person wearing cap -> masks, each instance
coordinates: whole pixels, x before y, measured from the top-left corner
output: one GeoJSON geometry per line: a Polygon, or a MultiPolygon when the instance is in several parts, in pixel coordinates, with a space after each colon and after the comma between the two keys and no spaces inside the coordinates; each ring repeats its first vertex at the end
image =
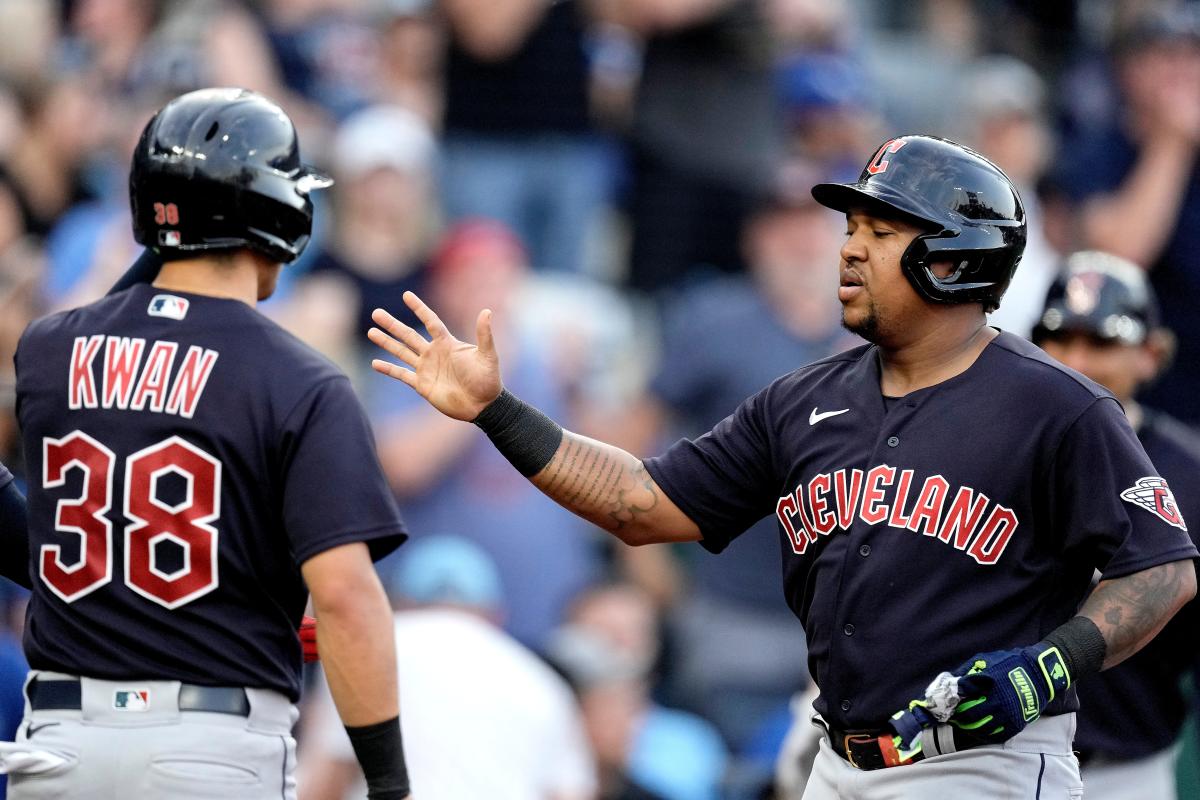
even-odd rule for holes
{"type": "Polygon", "coordinates": [[[398,302],[404,291],[416,288],[435,233],[436,205],[434,183],[437,149],[432,130],[420,116],[400,106],[378,105],[350,115],[337,129],[332,146],[332,169],[337,181],[334,191],[333,224],[304,279],[335,280],[350,290],[353,296],[355,340],[370,324],[370,310],[379,305],[398,302]]]}
{"type": "MultiPolygon", "coordinates": [[[[846,225],[836,288],[844,325],[867,344],[794,369],[752,395],[707,433],[648,459],[565,429],[505,388],[491,311],[481,308],[475,319],[475,346],[463,341],[415,294],[404,296],[429,335],[425,336],[378,309],[368,338],[401,364],[377,358],[372,367],[406,385],[448,419],[474,422],[521,475],[555,501],[630,545],[694,542],[717,554],[762,517],[776,517],[784,595],[807,636],[809,671],[820,690],[814,721],[825,729],[805,800],[907,800],[928,797],[1074,797],[1083,787],[1071,747],[1077,701],[1073,686],[1139,650],[1196,591],[1195,548],[1164,479],[1157,475],[1112,394],[1059,365],[1029,341],[987,326],[986,312],[998,306],[1024,249],[1025,217],[1019,194],[1005,174],[982,154],[945,139],[916,133],[886,140],[867,160],[857,182],[812,186],[814,200],[841,213],[846,225]],[[1105,577],[1089,594],[1095,568],[1105,577]]],[[[713,328],[694,343],[704,349],[724,333],[713,328]]]]}
{"type": "MultiPolygon", "coordinates": [[[[414,784],[425,787],[436,800],[477,800],[488,797],[533,800],[593,800],[596,790],[596,772],[579,709],[567,683],[540,659],[501,630],[505,601],[498,568],[484,550],[466,538],[447,534],[433,534],[414,541],[387,584],[394,605],[398,676],[405,686],[404,728],[408,738],[407,761],[414,784]]],[[[344,796],[357,780],[357,769],[349,741],[337,723],[329,693],[322,680],[308,712],[300,757],[300,800],[325,800],[344,796]]]]}
{"type": "Polygon", "coordinates": [[[1113,41],[1112,60],[1121,95],[1110,125],[1088,125],[1062,143],[1048,184],[1078,206],[1076,243],[1122,257],[1146,269],[1160,299],[1164,323],[1178,336],[1178,357],[1144,393],[1156,406],[1193,425],[1200,423],[1200,370],[1193,368],[1200,360],[1200,246],[1200,114],[1200,10],[1193,4],[1156,8],[1137,18],[1113,41]]]}
{"type": "MultiPolygon", "coordinates": [[[[1042,315],[1032,337],[1049,355],[1109,389],[1120,401],[1151,461],[1173,488],[1185,519],[1200,520],[1200,435],[1168,415],[1140,404],[1135,398],[1140,388],[1154,379],[1169,359],[1174,337],[1161,325],[1155,295],[1142,270],[1117,256],[1096,251],[1083,251],[1070,255],[1060,276],[1048,291],[1042,315]]],[[[1121,800],[1138,797],[1172,800],[1176,795],[1175,764],[1179,750],[1177,740],[1189,707],[1181,689],[1181,678],[1196,662],[1197,605],[1194,601],[1185,606],[1150,644],[1120,665],[1079,685],[1080,707],[1075,742],[1088,800],[1121,800]]],[[[1200,523],[1193,522],[1188,530],[1194,541],[1200,531],[1200,523]]]]}

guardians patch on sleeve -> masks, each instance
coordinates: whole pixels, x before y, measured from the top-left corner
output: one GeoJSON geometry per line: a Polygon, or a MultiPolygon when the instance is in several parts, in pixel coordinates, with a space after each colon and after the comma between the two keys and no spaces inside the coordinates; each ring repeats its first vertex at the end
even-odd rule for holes
{"type": "Polygon", "coordinates": [[[1134,485],[1121,493],[1121,498],[1154,514],[1166,522],[1186,532],[1187,528],[1173,495],[1165,479],[1157,476],[1148,476],[1139,479],[1134,485]]]}

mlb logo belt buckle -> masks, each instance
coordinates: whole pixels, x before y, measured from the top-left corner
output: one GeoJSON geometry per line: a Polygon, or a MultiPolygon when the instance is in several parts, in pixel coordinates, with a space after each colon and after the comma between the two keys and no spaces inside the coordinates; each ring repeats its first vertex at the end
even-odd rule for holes
{"type": "Polygon", "coordinates": [[[112,709],[133,712],[147,712],[150,707],[150,689],[119,689],[114,691],[112,709]]]}

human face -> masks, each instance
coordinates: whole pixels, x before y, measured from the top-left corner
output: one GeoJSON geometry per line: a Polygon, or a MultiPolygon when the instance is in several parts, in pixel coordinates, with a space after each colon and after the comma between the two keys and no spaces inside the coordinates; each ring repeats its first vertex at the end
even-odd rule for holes
{"type": "Polygon", "coordinates": [[[1130,401],[1140,384],[1152,377],[1155,369],[1155,357],[1145,345],[1128,345],[1113,341],[1105,340],[1083,333],[1061,333],[1040,344],[1048,355],[1108,389],[1122,402],[1130,401]]]}
{"type": "Polygon", "coordinates": [[[904,221],[874,216],[858,209],[850,209],[846,219],[846,239],[840,250],[840,284],[837,297],[842,304],[842,323],[845,328],[869,341],[877,343],[890,341],[903,332],[916,315],[928,313],[928,305],[917,293],[901,270],[900,261],[906,248],[923,229],[904,221]]]}

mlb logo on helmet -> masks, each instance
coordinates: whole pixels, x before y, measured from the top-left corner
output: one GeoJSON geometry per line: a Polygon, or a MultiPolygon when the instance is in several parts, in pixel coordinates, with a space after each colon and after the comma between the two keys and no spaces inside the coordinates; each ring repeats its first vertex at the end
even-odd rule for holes
{"type": "Polygon", "coordinates": [[[1154,514],[1169,524],[1187,532],[1187,527],[1173,495],[1165,479],[1157,476],[1148,476],[1139,479],[1134,485],[1121,493],[1121,498],[1154,514]]]}
{"type": "Polygon", "coordinates": [[[113,709],[137,712],[149,711],[150,703],[150,691],[146,688],[136,690],[115,690],[113,700],[113,709]]]}
{"type": "Polygon", "coordinates": [[[182,321],[188,312],[189,303],[187,299],[173,295],[156,295],[150,302],[147,312],[150,316],[163,317],[182,321]]]}

